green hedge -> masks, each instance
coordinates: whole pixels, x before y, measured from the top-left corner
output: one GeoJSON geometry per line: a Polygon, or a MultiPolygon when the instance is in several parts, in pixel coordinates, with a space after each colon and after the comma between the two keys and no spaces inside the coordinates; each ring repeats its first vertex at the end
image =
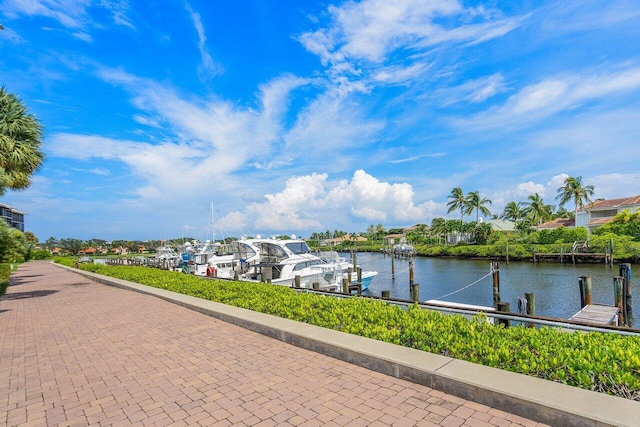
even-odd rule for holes
{"type": "MultiPolygon", "coordinates": [[[[472,362],[635,400],[640,400],[640,338],[600,333],[569,333],[547,328],[536,329],[519,326],[509,328],[491,325],[482,315],[470,320],[412,306],[408,310],[376,300],[355,297],[346,299],[297,292],[287,287],[264,284],[202,279],[194,276],[142,267],[83,264],[82,269],[155,287],[282,317],[472,362]]],[[[74,261],[66,259],[62,263],[72,265],[74,261]]]]}
{"type": "Polygon", "coordinates": [[[2,263],[0,263],[0,296],[4,294],[9,284],[10,275],[11,271],[11,267],[10,264],[2,263]]]}

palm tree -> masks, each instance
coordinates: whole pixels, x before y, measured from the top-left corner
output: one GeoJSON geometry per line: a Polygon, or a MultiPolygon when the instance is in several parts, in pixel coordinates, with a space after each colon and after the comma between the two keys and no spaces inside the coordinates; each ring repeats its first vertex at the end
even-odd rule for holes
{"type": "Polygon", "coordinates": [[[479,220],[479,214],[481,211],[485,217],[491,215],[490,210],[485,205],[489,205],[493,202],[485,197],[481,199],[478,191],[468,193],[466,197],[464,202],[465,208],[465,214],[470,215],[475,209],[476,213],[476,224],[479,220]]]}
{"type": "Polygon", "coordinates": [[[439,245],[440,241],[440,237],[443,236],[446,238],[447,230],[447,226],[445,218],[433,218],[431,225],[431,231],[432,235],[436,237],[439,245]]]}
{"type": "Polygon", "coordinates": [[[454,211],[459,209],[461,214],[461,222],[463,222],[464,209],[466,208],[465,201],[465,197],[461,187],[455,187],[451,192],[447,199],[451,200],[446,204],[449,208],[447,212],[450,213],[454,211]]]}
{"type": "Polygon", "coordinates": [[[543,200],[538,193],[533,194],[528,197],[529,202],[524,202],[523,204],[525,207],[524,212],[526,216],[531,222],[531,223],[536,225],[536,229],[541,224],[551,219],[553,211],[553,206],[549,205],[545,205],[543,200]]]}
{"type": "Polygon", "coordinates": [[[36,117],[27,113],[27,109],[16,96],[7,92],[4,87],[0,87],[0,195],[4,194],[6,189],[23,189],[29,187],[31,175],[38,170],[44,159],[44,155],[41,150],[42,127],[36,117]]]}
{"type": "Polygon", "coordinates": [[[574,218],[576,218],[578,209],[584,206],[585,201],[587,203],[591,202],[590,197],[594,195],[594,189],[593,185],[583,185],[581,176],[576,177],[567,177],[564,182],[564,186],[558,188],[556,200],[559,200],[559,206],[562,206],[573,199],[575,204],[574,213],[574,218]]]}
{"type": "Polygon", "coordinates": [[[517,203],[514,201],[510,201],[512,202],[507,203],[501,216],[502,219],[509,220],[513,221],[516,228],[520,219],[524,218],[525,214],[524,209],[521,203],[517,203]]]}

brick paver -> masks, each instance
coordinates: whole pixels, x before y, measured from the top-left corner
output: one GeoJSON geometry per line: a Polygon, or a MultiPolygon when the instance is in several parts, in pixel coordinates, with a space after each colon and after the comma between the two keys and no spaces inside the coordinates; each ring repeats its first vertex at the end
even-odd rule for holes
{"type": "Polygon", "coordinates": [[[535,426],[540,424],[479,404],[463,400],[423,386],[391,377],[286,344],[153,297],[96,283],[43,261],[23,264],[12,276],[6,295],[0,298],[0,425],[41,426],[45,425],[76,426],[96,425],[105,426],[151,425],[158,426],[432,426],[535,426]]]}

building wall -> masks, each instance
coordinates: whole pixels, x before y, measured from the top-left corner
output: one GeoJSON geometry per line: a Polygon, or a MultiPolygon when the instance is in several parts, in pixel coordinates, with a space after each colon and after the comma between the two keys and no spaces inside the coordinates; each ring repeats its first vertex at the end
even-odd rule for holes
{"type": "Polygon", "coordinates": [[[0,204],[0,217],[10,226],[18,229],[24,233],[24,214],[21,212],[7,205],[0,204]]]}

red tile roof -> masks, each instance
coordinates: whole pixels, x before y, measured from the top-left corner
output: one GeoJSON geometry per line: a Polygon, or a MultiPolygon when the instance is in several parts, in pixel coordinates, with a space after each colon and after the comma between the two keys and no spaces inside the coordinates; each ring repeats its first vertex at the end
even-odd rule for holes
{"type": "Polygon", "coordinates": [[[580,210],[584,210],[589,209],[589,210],[605,208],[617,208],[623,206],[633,206],[640,205],[640,195],[630,197],[614,199],[602,200],[598,200],[582,207],[580,210]]]}
{"type": "Polygon", "coordinates": [[[613,220],[615,218],[613,217],[606,217],[602,218],[598,218],[591,221],[586,225],[590,226],[599,226],[607,223],[613,220]]]}
{"type": "Polygon", "coordinates": [[[572,218],[556,218],[556,219],[546,222],[542,224],[537,228],[542,229],[553,229],[561,227],[575,227],[575,220],[572,218]]]}

